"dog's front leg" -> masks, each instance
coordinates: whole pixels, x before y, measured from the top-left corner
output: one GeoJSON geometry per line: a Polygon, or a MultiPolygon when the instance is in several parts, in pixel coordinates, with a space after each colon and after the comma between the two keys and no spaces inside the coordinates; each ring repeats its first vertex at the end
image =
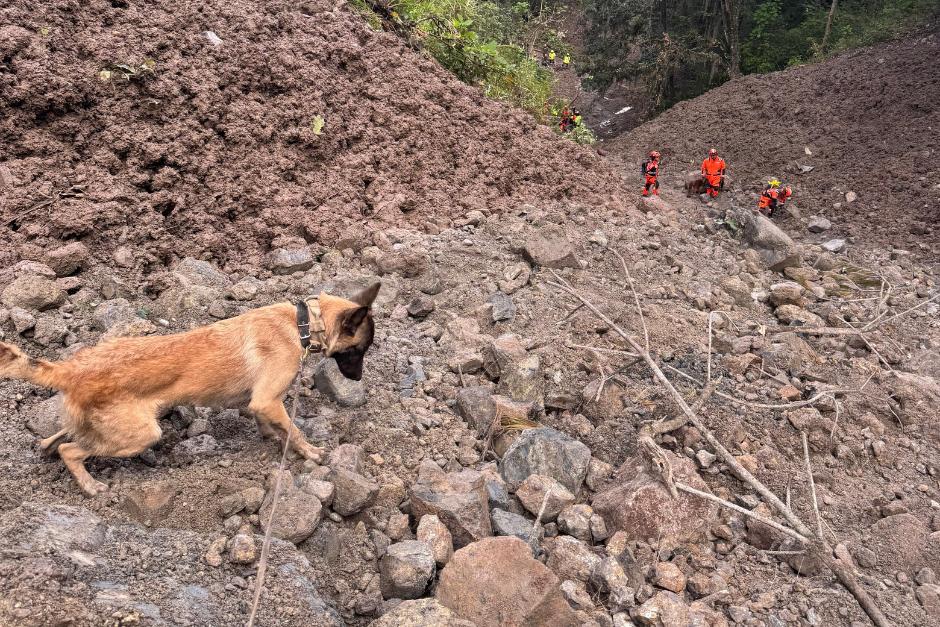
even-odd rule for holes
{"type": "Polygon", "coordinates": [[[289,431],[291,448],[304,458],[319,462],[324,452],[324,448],[311,446],[303,434],[291,421],[282,401],[278,399],[273,399],[265,402],[253,402],[249,405],[249,409],[254,412],[259,424],[264,423],[269,428],[276,428],[283,439],[289,431]]]}

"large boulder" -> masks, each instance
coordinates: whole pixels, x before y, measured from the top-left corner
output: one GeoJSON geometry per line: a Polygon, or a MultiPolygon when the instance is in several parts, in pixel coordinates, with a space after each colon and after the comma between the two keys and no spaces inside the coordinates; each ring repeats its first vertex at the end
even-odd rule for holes
{"type": "Polygon", "coordinates": [[[543,475],[555,479],[576,496],[586,476],[591,457],[591,451],[585,444],[549,427],[526,429],[505,453],[500,464],[500,472],[513,491],[530,475],[535,474],[543,475]]]}
{"type": "Polygon", "coordinates": [[[544,267],[556,269],[567,268],[580,268],[580,264],[563,228],[556,225],[549,225],[540,228],[531,234],[526,241],[523,248],[523,254],[527,261],[544,267]]]}
{"type": "Polygon", "coordinates": [[[798,247],[790,237],[765,216],[749,211],[742,211],[735,212],[744,227],[743,238],[758,254],[767,268],[773,271],[782,271],[785,267],[798,266],[801,262],[801,254],[798,247]]]}
{"type": "MultiPolygon", "coordinates": [[[[609,487],[595,496],[592,504],[595,512],[603,518],[607,528],[611,533],[622,530],[637,540],[660,541],[660,547],[672,547],[699,539],[717,518],[717,506],[711,502],[694,495],[680,492],[677,498],[673,498],[660,479],[648,473],[642,461],[637,458],[630,458],[618,469],[618,478],[610,483],[609,487]]],[[[696,472],[695,466],[689,459],[667,453],[676,480],[703,491],[708,491],[708,487],[696,472]]]]}
{"type": "Polygon", "coordinates": [[[452,534],[454,546],[458,548],[485,537],[493,535],[488,506],[488,496],[484,474],[471,470],[463,470],[459,472],[445,473],[437,464],[430,460],[425,460],[420,467],[417,482],[410,487],[411,513],[418,519],[427,514],[436,515],[452,534]]]}
{"type": "Polygon", "coordinates": [[[441,574],[436,593],[437,600],[461,618],[471,621],[478,627],[496,627],[501,625],[572,627],[581,624],[561,593],[557,576],[543,564],[534,559],[527,544],[515,537],[485,538],[456,552],[441,574]]]}

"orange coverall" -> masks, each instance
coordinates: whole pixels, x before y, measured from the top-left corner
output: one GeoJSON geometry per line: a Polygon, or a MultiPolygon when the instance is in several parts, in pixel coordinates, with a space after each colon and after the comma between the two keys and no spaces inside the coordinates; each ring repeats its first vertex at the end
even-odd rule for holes
{"type": "Polygon", "coordinates": [[[718,196],[723,177],[727,166],[721,157],[716,156],[714,157],[708,157],[702,162],[701,172],[709,186],[707,190],[708,195],[714,198],[718,196]]]}

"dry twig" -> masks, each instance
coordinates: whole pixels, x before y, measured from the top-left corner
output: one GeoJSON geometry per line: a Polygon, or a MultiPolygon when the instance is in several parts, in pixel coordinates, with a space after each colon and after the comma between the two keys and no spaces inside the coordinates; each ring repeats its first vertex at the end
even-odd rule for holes
{"type": "MultiPolygon", "coordinates": [[[[853,572],[843,563],[833,558],[832,549],[824,537],[816,535],[801,521],[799,517],[762,483],[749,472],[720,442],[711,431],[697,416],[665,375],[650,353],[646,350],[631,336],[622,329],[555,271],[550,270],[557,282],[547,283],[579,300],[610,328],[619,335],[640,355],[650,368],[655,378],[663,385],[683,414],[702,434],[718,455],[740,479],[756,490],[758,494],[785,518],[792,528],[786,532],[791,536],[795,533],[807,540],[812,539],[813,550],[853,595],[877,627],[888,627],[890,623],[858,581],[853,572]]],[[[680,487],[681,484],[675,484],[676,488],[688,491],[689,486],[680,487]]],[[[719,498],[703,492],[698,496],[719,498]]],[[[824,394],[833,394],[832,390],[824,394]]]]}

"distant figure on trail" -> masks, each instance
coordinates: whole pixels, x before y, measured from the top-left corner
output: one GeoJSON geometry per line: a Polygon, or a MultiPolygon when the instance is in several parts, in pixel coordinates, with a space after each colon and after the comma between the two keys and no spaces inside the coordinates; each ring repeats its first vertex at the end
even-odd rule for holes
{"type": "Polygon", "coordinates": [[[566,53],[563,57],[563,68],[567,69],[570,65],[571,59],[570,54],[566,53]]]}
{"type": "Polygon", "coordinates": [[[573,124],[573,117],[571,112],[568,107],[564,107],[561,113],[559,126],[562,133],[567,133],[571,128],[573,124]]]}
{"type": "Polygon", "coordinates": [[[644,197],[649,196],[651,189],[653,195],[658,196],[658,190],[659,186],[657,178],[659,172],[661,153],[654,150],[649,153],[649,158],[641,164],[641,172],[645,177],[645,182],[644,189],[642,194],[644,197]]]}
{"type": "Polygon", "coordinates": [[[582,117],[578,108],[574,108],[572,114],[572,122],[574,127],[579,127],[582,123],[582,117]]]}
{"type": "Polygon", "coordinates": [[[554,66],[556,59],[556,53],[554,49],[550,49],[548,53],[548,57],[547,57],[549,65],[554,66]]]}
{"type": "Polygon", "coordinates": [[[760,195],[758,203],[758,212],[772,218],[777,208],[782,208],[786,201],[792,194],[792,189],[788,186],[781,189],[781,183],[778,179],[774,178],[769,181],[767,185],[760,195]]]}
{"type": "Polygon", "coordinates": [[[707,187],[707,194],[712,198],[717,198],[719,194],[719,190],[723,189],[726,170],[726,163],[718,154],[717,150],[713,148],[708,151],[708,157],[702,162],[701,173],[705,179],[707,187]]]}

